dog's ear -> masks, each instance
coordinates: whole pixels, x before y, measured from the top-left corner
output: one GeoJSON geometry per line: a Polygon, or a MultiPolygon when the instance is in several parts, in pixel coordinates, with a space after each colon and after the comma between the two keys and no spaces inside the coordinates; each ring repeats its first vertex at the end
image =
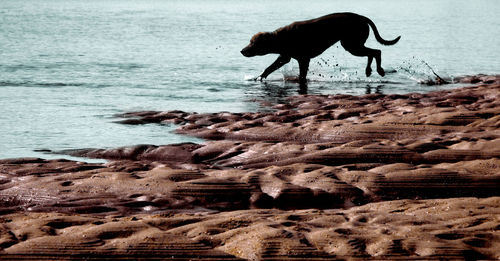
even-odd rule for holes
{"type": "Polygon", "coordinates": [[[264,32],[260,32],[256,34],[251,38],[250,42],[253,43],[256,41],[257,41],[258,37],[259,39],[263,33],[264,32]]]}
{"type": "Polygon", "coordinates": [[[266,32],[261,34],[261,39],[262,37],[264,41],[267,41],[272,40],[274,35],[272,33],[266,32]]]}
{"type": "Polygon", "coordinates": [[[252,43],[259,42],[264,42],[268,41],[272,38],[272,34],[268,32],[259,32],[252,37],[250,42],[252,43]]]}

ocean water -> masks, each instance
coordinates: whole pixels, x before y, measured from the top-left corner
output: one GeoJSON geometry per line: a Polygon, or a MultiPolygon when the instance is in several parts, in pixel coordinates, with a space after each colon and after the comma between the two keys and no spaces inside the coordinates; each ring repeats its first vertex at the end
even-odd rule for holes
{"type": "Polygon", "coordinates": [[[339,93],[358,94],[376,91],[386,93],[426,92],[442,88],[452,88],[457,86],[427,86],[418,83],[432,77],[431,68],[443,77],[454,77],[469,74],[498,74],[500,70],[500,37],[498,33],[500,26],[500,2],[496,0],[457,1],[341,0],[300,1],[288,0],[265,1],[219,0],[198,1],[193,0],[1,0],[0,5],[0,158],[27,157],[59,158],[64,156],[47,154],[42,151],[95,147],[102,148],[141,144],[163,144],[203,141],[173,133],[175,126],[146,125],[130,126],[115,124],[113,114],[141,110],[179,110],[201,112],[229,111],[234,112],[265,110],[261,102],[279,102],[299,92],[297,84],[283,79],[298,74],[298,64],[294,61],[270,76],[264,83],[251,81],[276,59],[276,55],[245,58],[239,52],[248,42],[252,35],[260,31],[271,31],[295,21],[309,19],[335,12],[355,12],[373,19],[384,39],[403,37],[395,46],[381,46],[370,36],[366,46],[382,49],[382,64],[388,74],[383,78],[375,74],[371,78],[364,77],[365,57],[353,57],[337,44],[312,61],[310,66],[308,92],[327,94],[339,93]]]}

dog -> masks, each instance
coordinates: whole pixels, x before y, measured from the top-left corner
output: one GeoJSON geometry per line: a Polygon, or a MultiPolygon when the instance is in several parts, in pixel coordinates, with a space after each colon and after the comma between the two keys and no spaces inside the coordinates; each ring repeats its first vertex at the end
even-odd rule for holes
{"type": "Polygon", "coordinates": [[[272,32],[261,32],[254,35],[247,46],[241,50],[241,54],[247,57],[259,56],[274,53],[279,54],[279,57],[268,67],[264,71],[256,80],[260,78],[261,81],[288,62],[293,58],[297,60],[299,65],[299,83],[305,84],[310,60],[322,53],[336,42],[340,41],[345,50],[355,56],[368,56],[368,61],[365,72],[368,78],[372,73],[371,64],[375,57],[378,75],[384,76],[385,72],[381,66],[381,51],[377,49],[366,48],[364,45],[369,35],[369,27],[371,27],[378,42],[384,45],[394,45],[400,40],[401,36],[389,41],[382,38],[379,33],[375,25],[369,18],[353,13],[334,13],[314,19],[296,22],[278,29],[272,32]]]}

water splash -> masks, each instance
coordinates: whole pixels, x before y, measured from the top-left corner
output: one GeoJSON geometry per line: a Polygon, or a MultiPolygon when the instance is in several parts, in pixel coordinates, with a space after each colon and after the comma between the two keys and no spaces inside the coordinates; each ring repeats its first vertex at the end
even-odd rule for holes
{"type": "MultiPolygon", "coordinates": [[[[453,78],[435,70],[434,67],[424,60],[414,56],[403,61],[400,65],[392,66],[384,66],[386,75],[383,78],[374,73],[371,77],[365,77],[364,67],[364,63],[347,66],[341,64],[333,57],[321,57],[311,60],[307,78],[309,83],[320,83],[379,84],[411,84],[439,85],[453,83],[453,78]]],[[[280,69],[278,73],[271,74],[266,80],[268,82],[298,82],[299,69],[296,64],[287,64],[280,69]]],[[[247,81],[254,80],[257,76],[245,75],[244,78],[247,81]]]]}
{"type": "Polygon", "coordinates": [[[446,84],[452,82],[452,80],[444,80],[452,78],[447,76],[445,78],[440,76],[425,60],[417,58],[414,55],[411,59],[407,59],[402,62],[402,65],[396,67],[395,70],[402,75],[406,76],[407,78],[417,82],[421,84],[432,85],[437,85],[446,84]]]}
{"type": "MultiPolygon", "coordinates": [[[[348,67],[343,66],[338,63],[327,58],[319,58],[311,61],[307,77],[309,82],[338,83],[400,83],[389,77],[383,78],[376,76],[366,77],[364,71],[359,71],[358,66],[348,67]]],[[[298,81],[299,68],[295,66],[284,66],[281,70],[282,80],[287,81],[298,81]]],[[[397,71],[393,70],[389,70],[389,74],[397,71]]]]}
{"type": "Polygon", "coordinates": [[[244,81],[254,81],[257,77],[258,76],[252,75],[244,75],[244,81]]]}

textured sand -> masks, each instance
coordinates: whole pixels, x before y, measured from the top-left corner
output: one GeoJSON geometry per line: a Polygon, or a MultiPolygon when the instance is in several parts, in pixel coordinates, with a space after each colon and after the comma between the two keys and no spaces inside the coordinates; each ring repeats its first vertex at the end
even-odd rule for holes
{"type": "Polygon", "coordinates": [[[400,200],[369,204],[344,210],[319,210],[313,209],[289,211],[273,209],[259,209],[221,212],[217,213],[206,212],[146,215],[142,214],[123,217],[98,217],[50,213],[19,213],[1,216],[0,245],[3,249],[0,258],[42,258],[48,256],[67,256],[98,259],[113,258],[166,258],[237,259],[301,259],[308,260],[333,259],[417,259],[427,260],[436,259],[498,259],[500,244],[500,197],[491,197],[486,199],[464,198],[429,200],[400,200]]]}
{"type": "Polygon", "coordinates": [[[421,94],[390,95],[374,94],[359,96],[339,95],[319,96],[305,95],[290,97],[287,103],[274,105],[272,112],[198,114],[178,111],[164,112],[136,112],[119,115],[121,124],[180,124],[177,132],[208,139],[205,144],[145,145],[106,149],[85,149],[60,152],[72,155],[109,159],[107,164],[94,164],[62,160],[46,160],[34,158],[0,160],[0,259],[135,259],[139,258],[220,259],[393,259],[500,259],[500,76],[473,76],[459,80],[477,85],[458,89],[421,94]]]}

